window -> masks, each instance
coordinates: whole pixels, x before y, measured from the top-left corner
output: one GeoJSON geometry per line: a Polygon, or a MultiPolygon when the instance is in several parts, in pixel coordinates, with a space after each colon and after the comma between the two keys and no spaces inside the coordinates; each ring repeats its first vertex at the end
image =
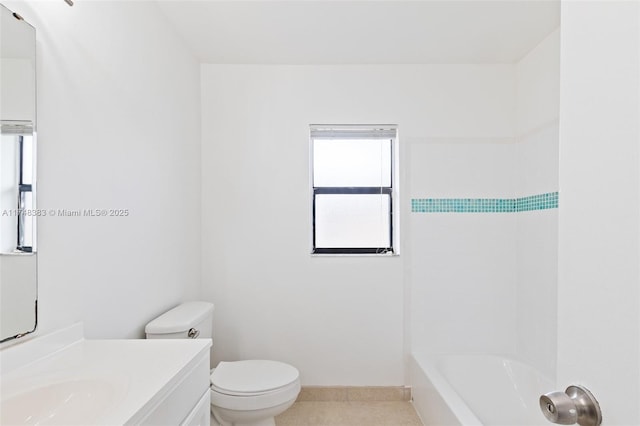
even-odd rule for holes
{"type": "Polygon", "coordinates": [[[35,155],[35,138],[30,126],[8,122],[3,122],[0,144],[0,205],[1,209],[0,226],[0,253],[27,252],[33,252],[35,240],[35,155]]]}
{"type": "Polygon", "coordinates": [[[313,244],[312,252],[319,254],[388,254],[394,252],[394,167],[396,132],[395,126],[311,126],[312,184],[313,244]]]}
{"type": "Polygon", "coordinates": [[[33,184],[32,180],[33,174],[33,161],[32,136],[19,135],[18,138],[19,162],[18,173],[18,211],[22,213],[18,216],[17,231],[17,250],[24,252],[32,252],[33,230],[33,218],[27,213],[34,209],[33,196],[33,184]]]}

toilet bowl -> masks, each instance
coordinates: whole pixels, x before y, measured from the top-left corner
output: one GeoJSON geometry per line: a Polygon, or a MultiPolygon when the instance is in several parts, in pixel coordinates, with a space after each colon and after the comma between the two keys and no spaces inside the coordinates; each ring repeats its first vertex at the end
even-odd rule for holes
{"type": "MultiPolygon", "coordinates": [[[[211,410],[214,426],[275,426],[275,417],[283,412],[293,404],[300,390],[299,372],[296,368],[286,363],[269,360],[241,360],[243,361],[221,362],[211,372],[210,378],[211,388],[211,410]]],[[[174,339],[185,338],[212,338],[213,304],[206,302],[188,302],[180,305],[149,322],[145,328],[147,339],[170,338],[174,339]]]]}
{"type": "Polygon", "coordinates": [[[222,426],[275,426],[274,417],[282,413],[293,404],[300,390],[299,370],[287,364],[281,362],[266,360],[246,360],[231,362],[221,362],[211,373],[211,410],[215,420],[222,426]]]}

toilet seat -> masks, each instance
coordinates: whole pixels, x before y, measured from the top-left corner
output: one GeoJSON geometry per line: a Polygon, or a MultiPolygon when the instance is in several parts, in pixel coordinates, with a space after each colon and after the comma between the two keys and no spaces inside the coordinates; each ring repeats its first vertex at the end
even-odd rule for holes
{"type": "Polygon", "coordinates": [[[268,360],[243,360],[245,361],[225,362],[220,362],[211,375],[211,382],[212,388],[221,393],[229,395],[242,396],[260,395],[269,392],[275,391],[288,386],[299,379],[299,373],[297,369],[285,363],[268,360]]]}
{"type": "Polygon", "coordinates": [[[233,410],[259,410],[277,406],[295,400],[300,390],[299,372],[296,368],[282,362],[266,360],[247,360],[231,362],[220,362],[211,375],[211,405],[233,410]]]}

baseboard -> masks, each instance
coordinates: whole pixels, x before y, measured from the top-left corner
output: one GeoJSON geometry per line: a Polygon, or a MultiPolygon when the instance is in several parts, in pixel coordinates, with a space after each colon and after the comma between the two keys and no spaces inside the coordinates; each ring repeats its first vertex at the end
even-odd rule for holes
{"type": "Polygon", "coordinates": [[[366,386],[362,387],[356,386],[303,386],[299,395],[297,401],[392,401],[411,401],[411,388],[402,386],[366,386]]]}

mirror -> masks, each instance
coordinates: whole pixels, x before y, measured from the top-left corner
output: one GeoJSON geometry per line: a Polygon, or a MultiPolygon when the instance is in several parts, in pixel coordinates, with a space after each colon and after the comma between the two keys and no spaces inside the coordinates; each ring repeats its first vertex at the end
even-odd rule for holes
{"type": "Polygon", "coordinates": [[[37,223],[36,196],[36,143],[35,130],[36,120],[35,63],[35,29],[15,13],[0,4],[0,191],[0,343],[23,336],[34,331],[37,325],[37,248],[36,227],[37,223]]]}

